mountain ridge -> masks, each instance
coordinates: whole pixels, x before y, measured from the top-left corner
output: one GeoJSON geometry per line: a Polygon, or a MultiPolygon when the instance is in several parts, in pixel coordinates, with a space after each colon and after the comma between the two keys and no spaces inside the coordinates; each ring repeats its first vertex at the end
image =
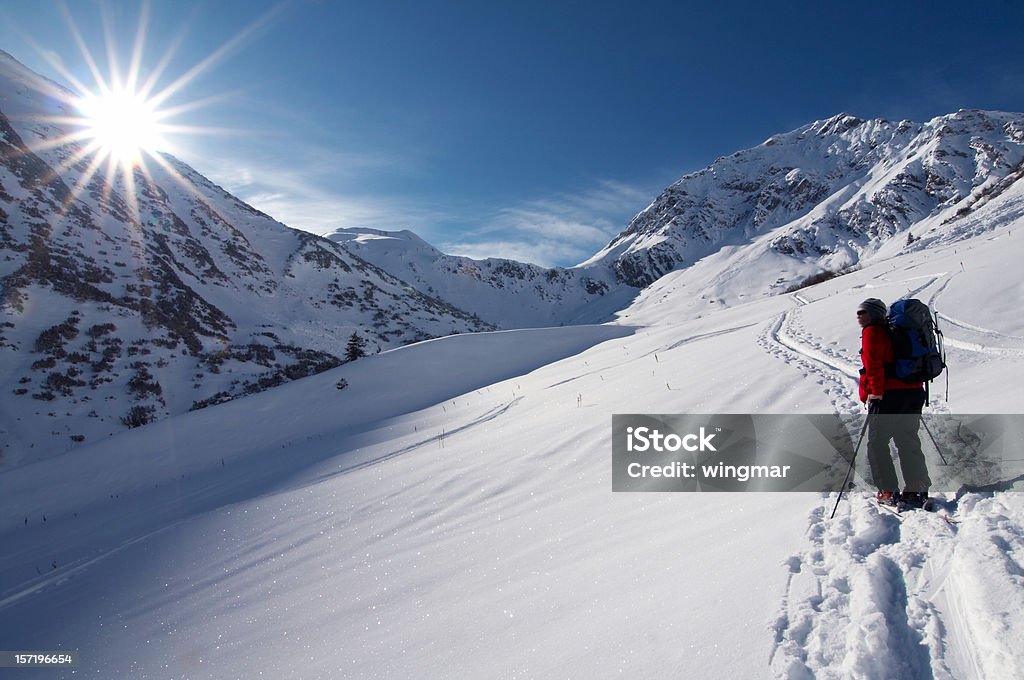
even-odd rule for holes
{"type": "Polygon", "coordinates": [[[743,243],[778,229],[769,246],[775,253],[805,257],[822,269],[839,269],[856,264],[886,240],[941,211],[951,218],[972,190],[1000,181],[1015,172],[1024,156],[1021,133],[1024,128],[1024,114],[964,109],[921,124],[908,121],[865,120],[844,113],[771,137],[760,145],[719,158],[709,166],[683,176],[661,194],[603,249],[581,267],[612,266],[619,281],[642,288],[669,272],[692,264],[726,244],[743,243]]]}
{"type": "Polygon", "coordinates": [[[41,78],[33,81],[29,71],[8,57],[0,61],[0,354],[0,377],[11,386],[0,399],[0,468],[54,454],[152,420],[225,401],[340,365],[347,339],[356,333],[375,351],[452,333],[492,329],[490,324],[416,290],[322,237],[287,227],[235,197],[182,162],[167,155],[154,156],[128,174],[109,174],[91,160],[64,120],[73,107],[70,93],[41,78]]]}
{"type": "Polygon", "coordinates": [[[355,227],[337,229],[325,236],[354,254],[390,272],[424,293],[437,296],[501,328],[522,328],[594,323],[600,323],[614,319],[614,314],[631,301],[637,291],[617,284],[610,272],[557,267],[550,268],[503,258],[476,259],[445,254],[409,230],[392,231],[355,227]]]}

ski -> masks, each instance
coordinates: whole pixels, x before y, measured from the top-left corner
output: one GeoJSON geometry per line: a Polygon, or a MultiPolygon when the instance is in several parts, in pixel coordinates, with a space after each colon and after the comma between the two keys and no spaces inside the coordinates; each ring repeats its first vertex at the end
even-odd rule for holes
{"type": "Polygon", "coordinates": [[[894,515],[900,521],[902,521],[901,513],[899,509],[893,506],[883,504],[879,503],[878,507],[894,515]]]}
{"type": "Polygon", "coordinates": [[[894,515],[902,522],[900,507],[896,506],[876,500],[876,504],[878,508],[886,511],[894,515]]]}
{"type": "Polygon", "coordinates": [[[951,504],[944,500],[939,498],[929,498],[921,505],[897,501],[895,505],[876,500],[876,506],[894,515],[902,521],[904,512],[919,510],[931,513],[936,515],[951,525],[959,524],[960,520],[952,516],[952,512],[955,511],[955,502],[951,504]]]}

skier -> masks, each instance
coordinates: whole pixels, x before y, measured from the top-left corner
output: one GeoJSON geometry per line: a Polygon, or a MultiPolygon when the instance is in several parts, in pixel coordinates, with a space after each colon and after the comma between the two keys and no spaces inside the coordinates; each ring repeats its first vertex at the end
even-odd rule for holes
{"type": "Polygon", "coordinates": [[[869,462],[873,480],[878,490],[877,498],[880,503],[891,505],[901,504],[920,507],[926,503],[930,481],[918,433],[922,410],[927,398],[922,383],[905,382],[887,373],[887,366],[893,362],[893,345],[888,326],[886,304],[878,299],[869,297],[857,307],[857,320],[862,329],[860,351],[863,367],[860,371],[859,394],[861,401],[867,403],[870,419],[867,444],[869,462]],[[895,442],[905,485],[903,493],[898,492],[898,479],[889,447],[890,439],[895,442]]]}

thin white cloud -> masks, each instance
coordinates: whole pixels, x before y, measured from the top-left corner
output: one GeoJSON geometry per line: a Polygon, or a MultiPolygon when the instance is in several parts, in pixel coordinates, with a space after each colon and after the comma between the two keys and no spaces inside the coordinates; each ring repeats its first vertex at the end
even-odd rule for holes
{"type": "Polygon", "coordinates": [[[365,226],[386,229],[409,229],[421,231],[440,220],[450,217],[439,211],[402,202],[389,197],[336,191],[322,186],[321,182],[335,180],[315,163],[301,162],[302,171],[289,168],[260,166],[248,161],[244,164],[225,159],[212,162],[203,171],[229,192],[288,226],[318,234],[324,234],[344,226],[365,226]]]}
{"type": "Polygon", "coordinates": [[[577,194],[561,193],[498,211],[485,227],[440,248],[446,252],[482,259],[488,257],[508,258],[546,266],[573,264],[584,261],[600,249],[625,228],[632,216],[648,205],[653,195],[652,191],[615,181],[600,181],[594,186],[577,194]]]}
{"type": "Polygon", "coordinates": [[[532,242],[524,241],[501,241],[495,240],[452,245],[441,249],[449,254],[462,256],[480,260],[491,258],[502,258],[551,268],[561,263],[575,261],[579,256],[579,248],[562,242],[545,240],[532,242]]]}
{"type": "Polygon", "coordinates": [[[506,209],[502,211],[492,227],[501,226],[503,231],[518,230],[533,236],[582,244],[606,239],[608,229],[607,220],[598,216],[590,217],[564,213],[556,208],[546,210],[540,207],[506,209]]]}

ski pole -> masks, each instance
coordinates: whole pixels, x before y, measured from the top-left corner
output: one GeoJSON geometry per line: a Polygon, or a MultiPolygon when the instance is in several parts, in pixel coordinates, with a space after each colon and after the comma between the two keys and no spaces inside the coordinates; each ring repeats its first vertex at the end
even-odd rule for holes
{"type": "Polygon", "coordinates": [[[851,459],[851,463],[838,496],[830,518],[833,519],[836,513],[837,509],[850,477],[854,469],[856,457],[866,432],[870,416],[874,411],[874,401],[868,404],[868,412],[863,425],[851,459]]]}
{"type": "Polygon", "coordinates": [[[948,463],[945,458],[935,438],[927,424],[926,420],[922,415],[921,422],[925,429],[925,430],[932,442],[934,447],[938,453],[943,464],[948,466],[948,463]]]}

